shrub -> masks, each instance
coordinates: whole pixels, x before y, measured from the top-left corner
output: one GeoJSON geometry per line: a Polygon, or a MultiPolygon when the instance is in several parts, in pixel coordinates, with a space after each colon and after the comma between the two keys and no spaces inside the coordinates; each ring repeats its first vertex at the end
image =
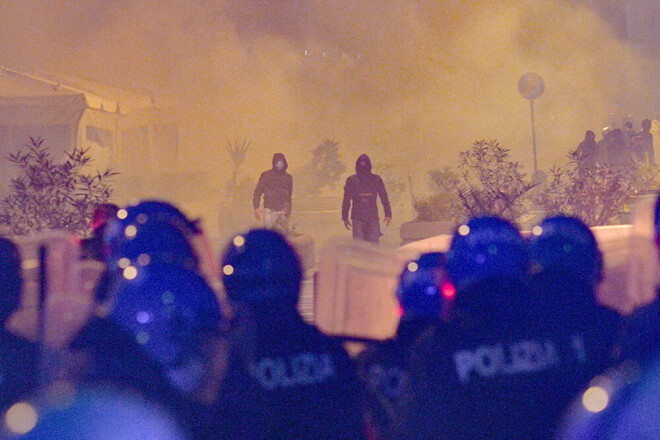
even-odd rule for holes
{"type": "Polygon", "coordinates": [[[508,149],[502,148],[496,140],[481,140],[476,142],[467,150],[459,153],[458,174],[448,168],[429,171],[433,194],[415,203],[418,219],[431,220],[460,221],[466,217],[482,215],[497,215],[515,222],[527,210],[530,200],[529,192],[535,185],[527,181],[520,164],[511,160],[508,149]]]}
{"type": "Polygon", "coordinates": [[[346,169],[339,157],[339,142],[337,142],[326,139],[312,151],[312,156],[309,163],[301,167],[293,173],[294,185],[294,190],[298,195],[305,196],[316,196],[320,194],[324,188],[334,189],[335,185],[340,181],[342,174],[346,169]]]}
{"type": "Polygon", "coordinates": [[[611,167],[597,164],[593,167],[586,166],[585,157],[576,151],[569,151],[568,155],[569,161],[564,168],[555,166],[551,169],[549,181],[540,193],[535,199],[536,205],[545,211],[547,215],[562,213],[578,217],[591,226],[596,226],[612,224],[620,220],[623,210],[623,204],[632,197],[648,192],[655,186],[657,171],[657,166],[638,163],[632,163],[628,166],[622,167],[611,167]]]}
{"type": "Polygon", "coordinates": [[[91,164],[92,159],[88,154],[88,149],[74,147],[71,152],[66,152],[66,159],[61,162],[53,161],[49,151],[43,144],[43,138],[31,138],[21,151],[8,155],[7,160],[20,170],[19,176],[11,180],[9,186],[10,194],[0,202],[0,223],[7,228],[10,234],[22,235],[47,229],[66,230],[85,236],[89,233],[89,227],[93,211],[98,205],[109,202],[113,192],[109,182],[116,173],[110,169],[92,174],[86,174],[84,168],[91,164]]]}

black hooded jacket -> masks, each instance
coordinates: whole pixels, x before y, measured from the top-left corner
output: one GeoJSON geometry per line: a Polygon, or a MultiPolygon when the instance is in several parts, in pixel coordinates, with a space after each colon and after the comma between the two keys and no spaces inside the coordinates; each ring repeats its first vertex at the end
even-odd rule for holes
{"type": "Polygon", "coordinates": [[[293,183],[292,176],[286,172],[288,164],[283,153],[277,153],[273,155],[272,164],[272,169],[266,171],[261,174],[254,192],[253,199],[253,205],[255,209],[259,208],[262,195],[264,199],[264,207],[276,211],[285,211],[287,215],[290,215],[292,202],[292,191],[293,183]],[[275,165],[280,160],[284,161],[284,167],[279,171],[275,165]]]}
{"type": "Polygon", "coordinates": [[[352,201],[351,219],[362,221],[370,221],[379,219],[377,204],[377,197],[379,196],[383,205],[385,217],[392,217],[391,209],[387,193],[383,182],[380,176],[371,172],[371,163],[369,157],[365,154],[361,154],[356,161],[356,174],[349,176],[346,181],[344,189],[344,194],[342,206],[342,220],[347,221],[352,201]],[[362,167],[360,162],[366,162],[366,166],[362,167]]]}

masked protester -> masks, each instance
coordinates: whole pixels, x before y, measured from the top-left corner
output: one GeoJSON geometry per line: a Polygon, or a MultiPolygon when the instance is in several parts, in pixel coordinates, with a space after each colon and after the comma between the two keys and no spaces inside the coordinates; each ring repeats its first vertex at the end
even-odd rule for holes
{"type": "Polygon", "coordinates": [[[651,165],[655,165],[654,152],[654,147],[653,134],[651,133],[652,123],[649,119],[646,119],[641,122],[642,129],[631,141],[633,145],[637,160],[646,164],[651,165]]]}
{"type": "Polygon", "coordinates": [[[235,314],[232,331],[232,351],[226,376],[222,386],[223,394],[218,414],[229,424],[229,439],[363,439],[363,427],[359,403],[359,386],[352,363],[347,353],[339,343],[303,321],[297,310],[302,272],[298,255],[281,234],[268,229],[254,229],[244,235],[235,235],[222,256],[223,281],[235,314]]]}
{"type": "Polygon", "coordinates": [[[582,159],[578,162],[580,166],[580,171],[585,171],[587,170],[594,171],[599,160],[599,147],[595,140],[595,134],[592,130],[587,130],[583,141],[577,146],[577,151],[582,159]]]}
{"type": "Polygon", "coordinates": [[[434,252],[421,255],[418,259],[408,262],[401,274],[396,293],[400,309],[400,321],[394,338],[367,347],[357,358],[358,373],[365,390],[365,398],[367,425],[377,439],[395,439],[393,429],[399,416],[402,394],[409,381],[409,370],[408,366],[410,350],[424,332],[436,325],[443,317],[454,295],[454,289],[444,269],[444,254],[434,252]]]}
{"type": "Polygon", "coordinates": [[[291,214],[292,206],[292,200],[293,180],[291,175],[286,172],[288,164],[283,153],[277,153],[273,155],[272,164],[272,168],[262,173],[259,179],[253,195],[253,204],[255,212],[255,216],[257,220],[263,220],[263,224],[265,228],[275,228],[284,231],[288,228],[288,220],[291,214]],[[263,210],[261,207],[261,201],[263,195],[263,210]]]}
{"type": "Polygon", "coordinates": [[[412,351],[410,361],[410,385],[402,400],[402,418],[398,438],[407,439],[449,438],[454,439],[552,439],[555,425],[564,408],[590,376],[580,337],[556,331],[541,319],[541,308],[527,284],[529,258],[526,243],[515,227],[503,219],[486,216],[473,219],[457,228],[446,256],[446,269],[456,289],[456,294],[449,319],[429,331],[412,351]]]}
{"type": "Polygon", "coordinates": [[[356,161],[356,174],[349,176],[346,180],[342,205],[342,220],[346,228],[353,230],[353,238],[371,242],[378,243],[381,235],[380,224],[377,203],[377,198],[380,197],[384,212],[384,221],[387,227],[391,223],[392,214],[387,192],[381,177],[372,173],[371,161],[366,154],[361,154],[356,161]]]}

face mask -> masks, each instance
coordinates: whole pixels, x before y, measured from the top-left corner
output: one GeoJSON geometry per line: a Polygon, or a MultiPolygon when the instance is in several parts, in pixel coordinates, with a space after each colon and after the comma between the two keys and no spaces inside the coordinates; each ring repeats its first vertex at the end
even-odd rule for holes
{"type": "Polygon", "coordinates": [[[284,168],[284,162],[282,161],[277,161],[275,165],[276,169],[281,170],[284,168]]]}

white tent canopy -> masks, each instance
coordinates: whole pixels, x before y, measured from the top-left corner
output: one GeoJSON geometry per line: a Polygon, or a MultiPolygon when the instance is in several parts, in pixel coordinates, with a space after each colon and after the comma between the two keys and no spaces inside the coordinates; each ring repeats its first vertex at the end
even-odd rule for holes
{"type": "Polygon", "coordinates": [[[0,185],[0,197],[6,189],[6,185],[15,172],[6,160],[7,154],[16,152],[32,138],[42,138],[55,159],[63,158],[63,153],[75,147],[87,148],[97,169],[102,171],[108,167],[120,172],[120,181],[117,186],[119,200],[129,196],[127,189],[131,189],[131,196],[139,196],[141,192],[146,192],[150,179],[172,168],[176,161],[178,142],[176,126],[165,119],[164,112],[155,103],[152,97],[123,90],[76,78],[39,73],[31,73],[0,67],[0,185]]]}

